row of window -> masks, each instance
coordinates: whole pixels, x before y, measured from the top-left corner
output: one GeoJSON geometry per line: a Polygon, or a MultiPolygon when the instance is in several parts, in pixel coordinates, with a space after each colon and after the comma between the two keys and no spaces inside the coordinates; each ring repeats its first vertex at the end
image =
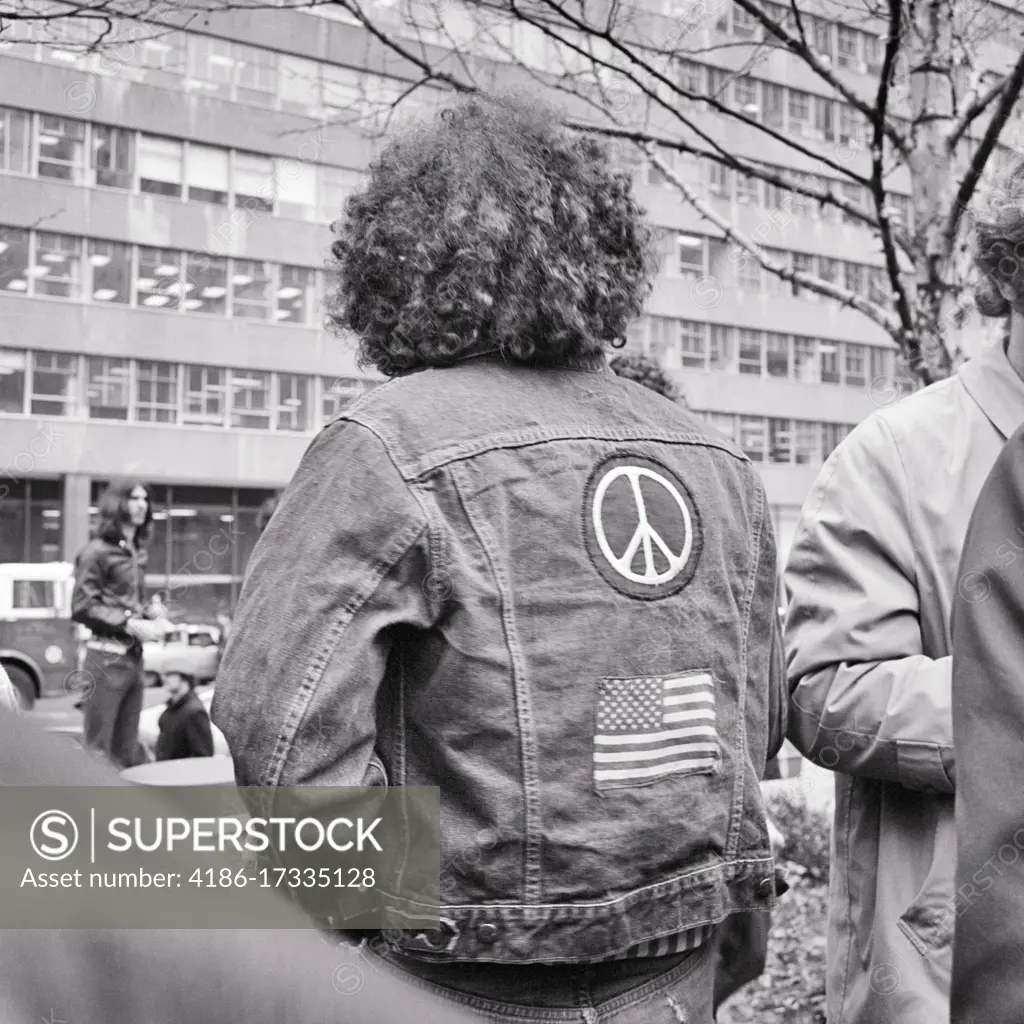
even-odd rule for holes
{"type": "Polygon", "coordinates": [[[204,253],[189,253],[25,229],[0,227],[0,292],[138,306],[147,308],[202,313],[309,326],[319,324],[321,273],[311,268],[275,264],[267,261],[219,257],[204,253]]]}
{"type": "Polygon", "coordinates": [[[124,128],[0,107],[0,170],[66,181],[72,183],[167,196],[197,202],[326,223],[339,218],[345,198],[365,179],[362,172],[152,135],[124,128]]]}
{"type": "MultiPolygon", "coordinates": [[[[658,155],[678,176],[689,184],[699,186],[715,203],[756,206],[768,210],[785,210],[794,216],[813,218],[828,223],[862,223],[832,205],[821,204],[799,193],[734,170],[712,160],[702,160],[693,154],[664,149],[658,155]]],[[[874,200],[866,188],[854,182],[841,181],[824,176],[763,164],[761,169],[822,193],[831,193],[870,215],[874,210],[874,200]]],[[[635,175],[649,185],[675,187],[657,166],[645,161],[641,163],[637,157],[620,147],[616,150],[635,175]]],[[[888,192],[887,200],[901,225],[911,231],[913,222],[911,197],[900,193],[888,192]]]]}
{"type": "Polygon", "coordinates": [[[789,419],[706,412],[702,416],[709,424],[737,444],[753,462],[788,465],[793,464],[820,465],[853,429],[851,425],[789,419]]]}
{"type": "Polygon", "coordinates": [[[334,418],[344,407],[378,382],[353,378],[316,378],[308,375],[63,353],[0,349],[0,413],[41,416],[292,432],[313,432],[334,418]]]}
{"type": "Polygon", "coordinates": [[[629,330],[628,348],[654,357],[668,370],[712,370],[749,375],[786,379],[806,384],[830,384],[864,388],[878,378],[895,376],[895,350],[877,346],[726,326],[665,317],[651,316],[635,322],[629,330]]]}
{"type": "MultiPolygon", "coordinates": [[[[662,269],[668,276],[694,281],[704,277],[712,277],[723,291],[764,292],[770,295],[791,295],[809,301],[830,301],[796,283],[790,283],[763,267],[755,257],[739,247],[722,240],[661,229],[658,235],[662,269]]],[[[825,281],[848,289],[872,302],[885,303],[889,301],[891,288],[887,273],[883,268],[838,259],[821,255],[766,248],[765,253],[770,260],[783,267],[818,277],[825,281]]]]}
{"type": "MultiPolygon", "coordinates": [[[[71,67],[81,72],[139,82],[324,119],[352,121],[374,129],[382,127],[394,101],[409,87],[409,82],[204,35],[157,29],[131,20],[104,19],[104,44],[94,53],[87,52],[98,40],[100,23],[87,19],[68,19],[16,21],[6,26],[0,47],[14,56],[71,67]]],[[[438,89],[420,88],[414,94],[413,102],[432,108],[443,94],[438,89]]]]}

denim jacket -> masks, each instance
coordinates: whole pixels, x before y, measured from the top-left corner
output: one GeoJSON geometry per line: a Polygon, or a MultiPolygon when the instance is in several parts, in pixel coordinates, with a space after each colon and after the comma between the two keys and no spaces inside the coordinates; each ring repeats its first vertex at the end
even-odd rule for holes
{"type": "Polygon", "coordinates": [[[776,545],[762,485],[748,459],[677,405],[606,368],[529,368],[486,356],[392,380],[352,406],[315,438],[253,554],[220,672],[212,716],[230,743],[239,785],[438,786],[442,803],[442,928],[388,940],[410,957],[521,962],[594,961],[643,942],[721,920],[733,909],[771,909],[775,896],[772,860],[759,778],[784,739],[786,708],[777,606],[776,545]]]}

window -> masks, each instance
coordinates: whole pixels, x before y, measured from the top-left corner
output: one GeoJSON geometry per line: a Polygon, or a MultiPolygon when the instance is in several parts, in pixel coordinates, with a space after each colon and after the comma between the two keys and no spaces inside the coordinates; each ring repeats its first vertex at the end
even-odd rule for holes
{"type": "Polygon", "coordinates": [[[816,340],[807,338],[796,337],[793,344],[793,375],[795,380],[807,384],[815,384],[819,382],[818,348],[816,340]]]}
{"type": "Polygon", "coordinates": [[[866,375],[867,371],[867,351],[866,346],[847,342],[844,346],[845,352],[845,385],[864,387],[867,383],[866,375]]]}
{"type": "Polygon", "coordinates": [[[864,59],[868,73],[877,74],[882,70],[884,56],[884,48],[880,37],[868,33],[862,33],[862,39],[864,50],[864,59]]]}
{"type": "Polygon", "coordinates": [[[322,419],[324,423],[332,421],[349,405],[360,397],[366,391],[365,382],[358,379],[346,377],[336,378],[323,377],[321,381],[322,403],[322,419]]]}
{"type": "Polygon", "coordinates": [[[278,75],[278,56],[276,52],[265,49],[234,44],[234,53],[238,69],[237,92],[238,101],[263,106],[274,106],[278,75]]]}
{"type": "Polygon", "coordinates": [[[310,404],[310,388],[311,378],[303,375],[291,374],[277,374],[278,397],[277,408],[277,430],[304,431],[309,430],[310,404]]]}
{"type": "Polygon", "coordinates": [[[0,288],[12,293],[27,293],[29,286],[30,235],[27,230],[0,226],[0,288]]]}
{"type": "Polygon", "coordinates": [[[835,141],[835,131],[834,102],[830,99],[818,96],[814,98],[815,121],[814,125],[816,137],[829,141],[835,141]]]}
{"type": "Polygon", "coordinates": [[[127,189],[132,189],[134,168],[134,132],[125,129],[99,125],[93,125],[93,164],[95,175],[95,183],[100,186],[127,189]]]}
{"type": "Polygon", "coordinates": [[[684,277],[695,278],[704,274],[704,239],[698,236],[686,235],[676,235],[678,261],[677,266],[677,273],[684,277]]]}
{"type": "Polygon", "coordinates": [[[315,271],[309,268],[282,266],[280,270],[280,282],[276,292],[275,319],[279,322],[304,325],[309,323],[315,300],[315,271]]]}
{"type": "Polygon", "coordinates": [[[155,361],[139,361],[137,369],[137,381],[136,418],[141,422],[177,423],[178,411],[178,368],[175,364],[155,361]]]}
{"type": "Polygon", "coordinates": [[[781,86],[762,81],[761,85],[762,95],[762,120],[765,125],[780,131],[784,128],[785,100],[784,90],[781,86]]]}
{"type": "Polygon", "coordinates": [[[35,265],[27,271],[34,278],[34,294],[40,296],[50,296],[68,298],[79,298],[81,293],[82,259],[81,254],[81,240],[71,236],[41,232],[36,235],[35,265]]]}
{"type": "MultiPolygon", "coordinates": [[[[707,91],[708,96],[717,100],[720,105],[728,109],[730,107],[728,86],[730,81],[730,73],[723,69],[719,68],[707,67],[708,84],[707,91]]],[[[718,109],[712,107],[709,109],[718,109]]]]}
{"type": "Polygon", "coordinates": [[[275,175],[274,162],[272,158],[259,155],[236,151],[234,155],[233,170],[234,201],[236,206],[258,213],[264,213],[273,211],[275,175]]]}
{"type": "MultiPolygon", "coordinates": [[[[815,257],[811,254],[793,252],[793,271],[809,275],[815,275],[815,257]]],[[[794,281],[792,285],[793,296],[809,301],[817,301],[817,294],[794,281]]]]}
{"type": "Polygon", "coordinates": [[[0,412],[22,414],[25,410],[25,390],[27,359],[25,351],[0,348],[0,412]]]}
{"type": "Polygon", "coordinates": [[[822,341],[819,346],[820,362],[820,378],[823,383],[839,384],[841,380],[840,343],[822,341]]]}
{"type": "Polygon", "coordinates": [[[99,302],[112,302],[125,304],[130,302],[131,284],[131,246],[124,243],[93,240],[89,240],[87,244],[88,250],[88,262],[91,268],[92,278],[92,300],[99,302]]]}
{"type": "Polygon", "coordinates": [[[796,420],[794,424],[794,448],[795,460],[796,464],[813,465],[820,463],[820,434],[819,425],[815,422],[796,420]]]}
{"type": "Polygon", "coordinates": [[[33,360],[32,389],[30,408],[31,415],[52,416],[70,416],[76,414],[79,378],[79,356],[61,353],[35,352],[31,355],[33,360]]]}
{"type": "Polygon", "coordinates": [[[271,265],[264,261],[237,260],[233,261],[231,277],[232,295],[232,316],[266,320],[271,318],[271,265]]]}
{"type": "Polygon", "coordinates": [[[226,314],[227,280],[227,259],[220,257],[213,257],[203,253],[193,253],[186,256],[183,308],[188,311],[222,315],[226,314]]]}
{"type": "Polygon", "coordinates": [[[23,610],[37,610],[41,609],[56,610],[57,606],[54,582],[43,580],[20,580],[14,579],[12,583],[12,609],[23,610]]]}
{"type": "Polygon", "coordinates": [[[717,431],[729,440],[735,443],[737,438],[737,427],[736,416],[732,414],[710,413],[707,416],[708,421],[712,428],[717,431]]]}
{"type": "Polygon", "coordinates": [[[708,161],[709,192],[714,197],[731,200],[731,169],[714,161],[708,161]]]}
{"type": "Polygon", "coordinates": [[[758,178],[736,171],[736,203],[758,205],[760,201],[759,180],[758,178]]]}
{"type": "Polygon", "coordinates": [[[773,418],[768,420],[769,426],[769,461],[774,464],[790,464],[793,460],[793,434],[792,421],[788,419],[777,419],[773,418]]]}
{"type": "Polygon", "coordinates": [[[271,384],[271,374],[267,372],[244,370],[231,370],[230,375],[231,405],[230,425],[235,428],[258,429],[266,430],[270,428],[271,410],[270,406],[271,384]]]}
{"type": "Polygon", "coordinates": [[[758,99],[757,81],[749,76],[744,75],[735,79],[733,84],[734,92],[734,100],[737,108],[743,113],[756,118],[760,111],[758,99]]]}
{"type": "Polygon", "coordinates": [[[283,160],[276,160],[275,177],[277,196],[277,211],[279,216],[310,220],[316,216],[316,180],[315,165],[305,163],[297,159],[283,160]]]}
{"type": "Polygon", "coordinates": [[[665,368],[676,369],[681,366],[679,329],[681,321],[671,318],[654,316],[650,318],[651,330],[651,355],[665,368]]]}
{"type": "MultiPolygon", "coordinates": [[[[171,32],[162,34],[157,38],[141,40],[139,51],[139,63],[145,70],[141,76],[142,81],[158,85],[180,87],[180,77],[186,74],[188,58],[187,47],[187,37],[182,33],[171,32]]],[[[113,73],[118,73],[115,67],[113,73]]]]}
{"type": "MultiPolygon", "coordinates": [[[[840,187],[842,198],[848,203],[857,209],[863,210],[867,204],[867,196],[865,190],[859,185],[855,183],[842,183],[840,187]]],[[[841,211],[841,221],[846,224],[854,224],[861,223],[845,211],[841,211]]]]}
{"type": "Polygon", "coordinates": [[[765,341],[766,361],[768,376],[789,378],[789,335],[767,332],[765,341]]]}
{"type": "Polygon", "coordinates": [[[182,196],[183,170],[183,147],[181,142],[152,136],[142,135],[139,141],[139,168],[140,190],[144,193],[178,197],[182,196]]]}
{"type": "Polygon", "coordinates": [[[766,458],[767,432],[764,419],[756,417],[739,416],[739,444],[744,453],[754,462],[764,462],[766,458]]]}
{"type": "Polygon", "coordinates": [[[331,223],[342,216],[344,203],[349,195],[361,185],[363,176],[358,172],[341,168],[319,165],[319,169],[317,217],[321,223],[331,223]]]}
{"type": "Polygon", "coordinates": [[[839,103],[839,138],[841,142],[855,149],[860,149],[865,143],[865,121],[860,111],[845,103],[839,103]]]}
{"type": "Polygon", "coordinates": [[[704,83],[704,66],[687,60],[676,60],[677,81],[680,89],[700,96],[703,95],[704,83]]]}
{"type": "Polygon", "coordinates": [[[85,161],[85,122],[40,114],[38,170],[39,176],[80,183],[84,181],[85,161]]]}
{"type": "Polygon", "coordinates": [[[860,264],[848,262],[843,262],[843,280],[844,286],[855,294],[859,296],[863,294],[864,286],[864,267],[860,264]]]}
{"type": "Polygon", "coordinates": [[[127,420],[128,416],[130,377],[129,360],[120,358],[89,357],[86,399],[89,417],[98,419],[127,420]]]}
{"type": "MultiPolygon", "coordinates": [[[[869,350],[870,354],[870,374],[872,382],[884,377],[894,377],[894,357],[893,350],[879,347],[872,346],[869,350]]],[[[2,380],[0,380],[0,386],[2,386],[2,380]]]]}
{"type": "Polygon", "coordinates": [[[720,325],[710,325],[710,336],[709,365],[711,369],[726,371],[733,371],[735,364],[734,357],[735,353],[734,336],[734,328],[720,325]]]}
{"type": "Polygon", "coordinates": [[[739,329],[738,365],[740,373],[761,376],[762,372],[762,339],[761,332],[747,329],[739,329]]]}
{"type": "Polygon", "coordinates": [[[213,367],[187,366],[185,370],[185,406],[183,422],[189,424],[225,426],[225,370],[213,367]]]}
{"type": "Polygon", "coordinates": [[[681,361],[681,365],[686,368],[705,369],[707,364],[706,324],[684,320],[680,322],[679,329],[681,361]]]}
{"type": "Polygon", "coordinates": [[[232,54],[232,44],[227,41],[208,36],[190,35],[191,76],[207,85],[206,91],[230,98],[232,85],[236,75],[237,64],[232,54]]]}
{"type": "Polygon", "coordinates": [[[217,205],[226,205],[229,185],[229,154],[227,150],[190,143],[188,148],[187,164],[188,197],[190,201],[205,202],[217,205]]]}
{"type": "Polygon", "coordinates": [[[627,328],[625,350],[640,353],[646,353],[647,349],[647,321],[645,317],[630,323],[627,328]]]}
{"type": "Polygon", "coordinates": [[[856,69],[860,63],[859,56],[859,38],[861,34],[858,30],[839,23],[838,27],[837,50],[837,58],[839,66],[856,69]]]}
{"type": "Polygon", "coordinates": [[[732,35],[739,38],[753,38],[757,33],[759,22],[748,12],[733,3],[732,8],[732,35]]]}
{"type": "Polygon", "coordinates": [[[352,123],[360,120],[367,113],[364,90],[362,85],[360,72],[347,68],[326,65],[321,67],[322,79],[322,104],[328,114],[338,116],[346,123],[352,123]]]}
{"type": "Polygon", "coordinates": [[[789,89],[789,130],[795,134],[808,135],[811,127],[811,94],[797,90],[789,89]]]}
{"type": "Polygon", "coordinates": [[[762,268],[758,260],[751,254],[743,250],[737,250],[736,268],[738,273],[737,283],[739,288],[744,291],[760,292],[762,286],[762,268]]]}
{"type": "Polygon", "coordinates": [[[136,303],[144,307],[174,309],[179,307],[184,289],[181,281],[182,263],[182,254],[176,251],[140,247],[138,272],[135,282],[136,303]]]}
{"type": "Polygon", "coordinates": [[[850,432],[850,427],[844,424],[832,424],[826,423],[822,425],[822,457],[827,458],[832,452],[850,432]]]}
{"type": "Polygon", "coordinates": [[[319,67],[316,62],[299,57],[280,55],[278,66],[278,96],[282,110],[306,114],[316,113],[319,109],[319,67]]]}
{"type": "Polygon", "coordinates": [[[908,232],[912,230],[913,226],[912,219],[912,206],[910,197],[902,194],[890,193],[888,196],[889,201],[895,210],[895,220],[898,222],[896,226],[908,232]]]}
{"type": "Polygon", "coordinates": [[[0,108],[0,170],[22,173],[29,173],[30,134],[30,115],[21,111],[0,108]]]}
{"type": "Polygon", "coordinates": [[[891,288],[887,273],[882,267],[867,267],[869,300],[881,304],[887,304],[890,298],[891,288]]]}
{"type": "Polygon", "coordinates": [[[834,56],[833,31],[834,27],[833,23],[823,18],[812,16],[807,16],[806,21],[810,23],[811,29],[811,45],[816,54],[830,63],[834,56]]]}
{"type": "MultiPolygon", "coordinates": [[[[769,294],[782,296],[790,294],[790,287],[787,281],[768,269],[764,269],[766,289],[769,294]]],[[[789,253],[781,250],[767,249],[764,254],[774,265],[789,268],[789,253]]]]}
{"type": "Polygon", "coordinates": [[[819,256],[819,269],[818,276],[824,281],[833,284],[839,284],[841,269],[841,261],[829,257],[819,256]]]}

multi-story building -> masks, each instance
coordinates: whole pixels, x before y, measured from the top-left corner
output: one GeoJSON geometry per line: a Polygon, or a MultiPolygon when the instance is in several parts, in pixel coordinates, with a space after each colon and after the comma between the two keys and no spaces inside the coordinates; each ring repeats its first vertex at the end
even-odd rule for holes
{"type": "MultiPolygon", "coordinates": [[[[85,541],[99,491],[111,477],[135,476],[154,484],[157,509],[149,583],[170,588],[193,618],[232,607],[255,535],[257,511],[264,499],[289,479],[313,433],[373,380],[355,366],[353,348],[322,330],[325,272],[331,222],[368,164],[382,116],[406,86],[398,60],[334,9],[330,18],[299,10],[228,12],[158,35],[127,26],[118,45],[92,54],[80,50],[96,29],[73,21],[52,23],[34,34],[14,23],[0,41],[0,561],[71,559],[85,541]]],[[[722,239],[643,164],[634,167],[643,202],[662,239],[663,266],[646,316],[631,332],[629,346],[652,353],[679,376],[689,404],[739,443],[762,468],[784,550],[803,499],[822,460],[851,427],[876,407],[872,381],[893,376],[892,347],[880,330],[852,310],[794,293],[753,262],[731,262],[722,239]]],[[[680,159],[675,167],[751,235],[772,224],[769,241],[782,259],[875,296],[884,288],[870,236],[863,229],[800,204],[787,206],[776,189],[680,159]]],[[[731,81],[731,101],[812,140],[839,143],[856,130],[855,117],[781,52],[761,72],[731,81]]],[[[878,70],[878,38],[823,21],[819,40],[851,74],[867,79],[878,70]]],[[[535,39],[509,30],[509,49],[535,68],[546,60],[535,39]]],[[[433,109],[440,95],[420,88],[399,110],[433,109]]],[[[756,158],[791,167],[786,149],[761,141],[756,158]]],[[[712,30],[742,36],[748,28],[734,12],[712,30]]],[[[683,70],[707,84],[722,70],[694,63],[683,70]]],[[[382,3],[372,8],[400,33],[397,10],[382,3]]],[[[754,143],[736,135],[738,151],[754,143]]]]}

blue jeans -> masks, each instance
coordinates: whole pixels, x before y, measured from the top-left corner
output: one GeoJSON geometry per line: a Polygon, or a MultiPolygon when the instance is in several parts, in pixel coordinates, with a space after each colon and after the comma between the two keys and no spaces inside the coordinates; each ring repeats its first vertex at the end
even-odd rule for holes
{"type": "Polygon", "coordinates": [[[698,949],[668,957],[624,960],[588,965],[512,965],[481,963],[416,963],[395,954],[368,953],[375,963],[399,972],[405,981],[471,1011],[492,1024],[656,1024],[713,1024],[714,942],[710,939],[698,949]]]}

